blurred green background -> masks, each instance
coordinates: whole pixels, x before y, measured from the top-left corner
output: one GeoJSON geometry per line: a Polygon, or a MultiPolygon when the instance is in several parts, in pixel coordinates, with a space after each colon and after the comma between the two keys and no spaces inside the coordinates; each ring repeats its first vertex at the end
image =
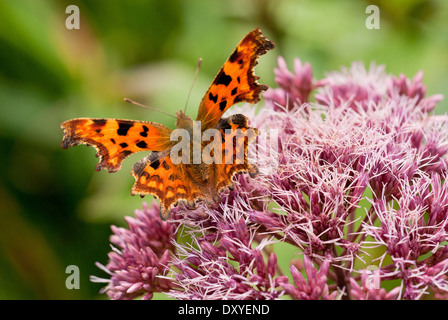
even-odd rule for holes
{"type": "MultiPolygon", "coordinates": [[[[142,199],[129,196],[133,180],[130,171],[132,166],[142,155],[130,156],[119,173],[95,172],[95,150],[84,146],[63,150],[60,146],[62,135],[60,123],[73,117],[116,117],[156,121],[174,127],[174,120],[164,115],[122,102],[125,96],[174,114],[184,106],[199,58],[203,58],[202,66],[186,112],[195,117],[197,105],[217,72],[242,37],[253,28],[259,26],[267,37],[276,43],[276,48],[261,58],[256,73],[261,76],[260,82],[273,86],[276,57],[282,54],[292,69],[294,57],[311,62],[315,78],[322,78],[326,71],[338,70],[356,60],[386,65],[387,72],[413,77],[420,68],[425,72],[424,82],[428,88],[428,94],[442,93],[448,98],[448,2],[444,0],[333,1],[329,0],[300,1],[288,0],[215,1],[143,0],[118,1],[82,0],[0,0],[0,299],[86,299],[105,298],[97,293],[102,286],[89,281],[89,275],[106,276],[93,264],[97,261],[106,264],[111,224],[124,225],[122,217],[141,207],[142,199]],[[372,3],[380,7],[380,30],[366,29],[366,7],[372,3]],[[65,285],[67,265],[79,266],[81,279],[79,290],[68,290],[65,285]],[[80,13],[80,29],[68,30],[65,24],[68,5],[78,5],[80,13]]],[[[448,104],[444,99],[435,113],[446,113],[448,104]]]]}

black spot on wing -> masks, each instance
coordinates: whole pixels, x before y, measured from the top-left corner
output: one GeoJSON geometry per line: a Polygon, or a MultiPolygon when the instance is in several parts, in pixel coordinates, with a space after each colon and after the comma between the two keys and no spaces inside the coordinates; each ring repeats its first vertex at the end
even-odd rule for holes
{"type": "Polygon", "coordinates": [[[121,136],[126,136],[128,132],[128,130],[134,125],[131,123],[125,123],[121,122],[123,123],[119,123],[119,127],[117,131],[117,134],[121,136]]]}
{"type": "Polygon", "coordinates": [[[120,143],[120,147],[124,148],[128,147],[128,144],[124,142],[122,143],[120,143]]]}
{"type": "Polygon", "coordinates": [[[210,91],[209,96],[209,100],[213,101],[215,104],[217,101],[218,97],[217,93],[216,95],[213,95],[210,91]]]}
{"type": "Polygon", "coordinates": [[[220,102],[219,105],[220,110],[222,111],[226,108],[227,102],[228,101],[224,100],[220,102]]]}
{"type": "Polygon", "coordinates": [[[144,149],[142,148],[147,148],[147,143],[144,141],[140,141],[135,145],[138,145],[136,146],[140,148],[144,149]]]}
{"type": "Polygon", "coordinates": [[[137,177],[139,177],[146,173],[144,170],[148,164],[149,162],[150,164],[154,161],[159,158],[159,156],[158,152],[154,152],[142,159],[133,165],[132,170],[133,174],[137,177]]]}
{"type": "Polygon", "coordinates": [[[231,93],[232,97],[234,95],[236,95],[237,91],[237,87],[233,88],[235,89],[232,89],[231,93]]]}
{"type": "Polygon", "coordinates": [[[215,84],[219,85],[220,84],[224,84],[222,85],[228,86],[232,80],[232,77],[228,75],[222,70],[221,70],[217,76],[216,79],[215,84]]]}
{"type": "Polygon", "coordinates": [[[140,132],[140,135],[143,137],[147,137],[148,134],[146,133],[150,130],[149,129],[147,126],[143,125],[143,130],[144,131],[140,132]]]}
{"type": "Polygon", "coordinates": [[[92,130],[99,134],[100,133],[102,128],[106,125],[107,120],[105,119],[93,119],[93,122],[91,126],[92,130]]]}
{"type": "Polygon", "coordinates": [[[105,119],[93,119],[94,126],[97,127],[102,127],[106,124],[107,120],[105,119]]]}
{"type": "Polygon", "coordinates": [[[158,159],[150,163],[150,166],[155,170],[157,170],[160,165],[160,159],[159,161],[158,159]]]}

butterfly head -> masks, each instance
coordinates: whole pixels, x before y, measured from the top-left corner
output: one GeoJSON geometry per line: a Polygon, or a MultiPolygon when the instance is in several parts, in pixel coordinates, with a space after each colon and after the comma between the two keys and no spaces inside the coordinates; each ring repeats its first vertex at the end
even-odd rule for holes
{"type": "Polygon", "coordinates": [[[187,130],[193,127],[193,122],[192,118],[188,116],[181,110],[176,113],[177,120],[176,121],[176,127],[178,128],[187,129],[187,130]]]}

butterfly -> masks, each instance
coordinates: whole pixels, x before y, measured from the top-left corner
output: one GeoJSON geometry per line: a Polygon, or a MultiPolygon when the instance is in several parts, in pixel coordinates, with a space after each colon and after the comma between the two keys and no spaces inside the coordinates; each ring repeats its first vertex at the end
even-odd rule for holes
{"type": "Polygon", "coordinates": [[[62,123],[63,135],[61,146],[65,149],[81,144],[95,147],[99,158],[96,170],[105,169],[112,173],[120,170],[123,160],[132,154],[143,151],[152,151],[149,155],[134,164],[131,173],[136,178],[130,194],[143,196],[149,194],[158,198],[160,205],[160,217],[165,221],[170,215],[170,209],[183,199],[189,207],[194,207],[197,200],[203,200],[210,203],[219,201],[221,192],[227,188],[233,188],[232,178],[235,174],[245,172],[254,177],[258,171],[255,165],[249,163],[247,156],[248,145],[254,140],[257,130],[248,126],[248,120],[244,115],[236,114],[222,119],[223,114],[233,105],[240,102],[257,103],[260,99],[261,92],[267,90],[267,86],[256,82],[259,78],[253,71],[259,57],[274,48],[274,43],[263,36],[258,27],[250,32],[242,39],[216,76],[200,103],[195,122],[182,111],[177,112],[176,129],[172,130],[165,126],[154,122],[117,119],[85,118],[72,119],[62,123]],[[183,147],[179,148],[179,139],[172,139],[177,130],[186,135],[182,135],[183,147]],[[208,140],[202,139],[187,139],[193,136],[202,137],[208,131],[212,132],[208,140]],[[256,133],[240,139],[233,133],[237,131],[246,135],[249,131],[256,133]],[[208,158],[197,158],[207,150],[208,158]],[[177,154],[172,152],[178,149],[177,154]]]}

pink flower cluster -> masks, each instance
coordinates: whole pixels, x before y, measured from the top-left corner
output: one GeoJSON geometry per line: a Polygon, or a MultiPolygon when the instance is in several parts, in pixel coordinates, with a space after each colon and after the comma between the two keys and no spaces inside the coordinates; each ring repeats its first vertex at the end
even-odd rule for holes
{"type": "Polygon", "coordinates": [[[427,97],[421,71],[412,79],[385,74],[385,68],[372,64],[367,70],[361,63],[353,63],[350,68],[328,74],[324,79],[314,80],[310,63],[302,64],[298,58],[294,63],[294,74],[290,72],[283,58],[279,58],[275,74],[278,87],[267,91],[261,110],[256,115],[252,106],[241,107],[242,113],[251,114],[251,125],[260,129],[260,138],[250,151],[260,173],[254,178],[244,175],[237,176],[234,189],[222,193],[220,202],[212,206],[201,203],[195,210],[181,205],[175,208],[172,220],[161,222],[156,204],[136,212],[136,217],[128,219],[129,229],[113,227],[112,242],[114,246],[107,265],[100,267],[111,276],[107,279],[92,278],[107,283],[104,291],[113,299],[151,298],[154,292],[161,292],[178,299],[281,299],[286,296],[295,299],[442,299],[448,297],[448,188],[445,183],[448,173],[448,117],[431,113],[443,97],[439,95],[427,97]],[[285,271],[277,260],[282,258],[277,251],[278,243],[288,243],[297,255],[285,271]],[[261,142],[270,130],[276,130],[276,143],[266,144],[261,142]],[[264,153],[256,152],[262,146],[264,153]]]}
{"type": "Polygon", "coordinates": [[[110,279],[105,279],[94,276],[90,277],[92,282],[108,283],[100,292],[106,292],[111,299],[133,299],[141,296],[145,299],[151,299],[154,292],[165,292],[175,286],[170,279],[160,278],[169,271],[168,267],[174,247],[171,241],[175,234],[176,228],[175,224],[162,221],[159,216],[159,207],[155,202],[150,209],[145,202],[142,210],[135,210],[135,218],[127,217],[128,229],[112,226],[113,233],[111,240],[113,251],[109,253],[109,262],[106,267],[98,263],[98,267],[110,275],[110,279]]]}

